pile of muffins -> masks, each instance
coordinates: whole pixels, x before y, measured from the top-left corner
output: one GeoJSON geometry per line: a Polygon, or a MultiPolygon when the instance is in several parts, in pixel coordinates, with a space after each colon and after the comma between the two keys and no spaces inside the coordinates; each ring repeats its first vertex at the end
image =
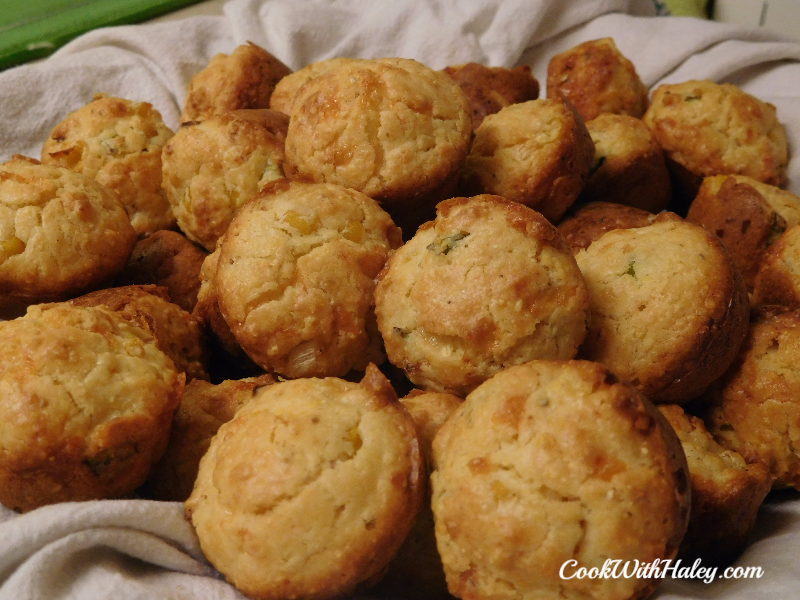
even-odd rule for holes
{"type": "Polygon", "coordinates": [[[606,560],[702,559],[706,564],[727,565],[744,549],[761,503],[771,489],[800,486],[800,200],[786,190],[787,140],[773,107],[728,84],[694,80],[649,91],[611,39],[600,38],[551,58],[545,99],[528,66],[508,69],[469,64],[436,71],[412,60],[336,58],[292,71],[254,43],[216,57],[189,85],[180,129],[173,134],[150,104],[100,94],[53,129],[38,160],[17,155],[0,168],[0,423],[0,503],[23,512],[51,503],[131,495],[183,502],[208,560],[250,599],[339,598],[371,588],[383,596],[488,600],[528,598],[645,599],[659,582],[650,578],[564,578],[564,570],[601,568],[606,560]]]}

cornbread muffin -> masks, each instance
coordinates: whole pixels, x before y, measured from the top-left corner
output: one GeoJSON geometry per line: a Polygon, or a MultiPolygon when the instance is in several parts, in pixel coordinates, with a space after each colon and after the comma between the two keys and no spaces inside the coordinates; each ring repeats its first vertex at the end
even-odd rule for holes
{"type": "Polygon", "coordinates": [[[800,487],[800,371],[796,368],[800,361],[800,311],[777,306],[763,306],[753,309],[748,334],[736,360],[728,371],[707,393],[705,399],[710,404],[703,417],[709,430],[717,442],[726,448],[740,453],[748,463],[759,462],[764,464],[776,478],[775,487],[800,487]]]}
{"type": "Polygon", "coordinates": [[[604,113],[627,115],[640,119],[647,109],[648,97],[648,89],[642,82],[636,72],[633,64],[619,52],[612,38],[605,38],[586,42],[552,58],[548,64],[547,85],[547,98],[567,97],[585,121],[589,121],[604,113]]]}
{"type": "Polygon", "coordinates": [[[681,407],[671,404],[657,407],[673,428],[681,442],[687,460],[691,481],[691,509],[688,527],[677,556],[688,562],[700,558],[704,564],[723,566],[729,564],[744,548],[755,523],[758,509],[772,486],[773,478],[766,467],[759,463],[747,464],[740,454],[726,449],[716,443],[701,419],[684,413],[681,407]]]}
{"type": "Polygon", "coordinates": [[[11,318],[21,315],[30,304],[67,299],[111,282],[126,263],[136,242],[136,234],[124,209],[116,195],[89,177],[58,166],[44,165],[35,160],[17,155],[0,166],[0,318],[11,318]]]}
{"type": "MultiPolygon", "coordinates": [[[[414,525],[397,554],[392,560],[377,592],[389,596],[393,595],[410,598],[423,598],[428,600],[450,598],[441,561],[436,544],[433,515],[428,494],[428,500],[423,506],[414,525]]],[[[414,390],[400,401],[413,418],[428,473],[431,469],[432,442],[437,432],[447,419],[463,401],[452,394],[414,390]]]]}
{"type": "Polygon", "coordinates": [[[129,322],[151,332],[155,339],[157,345],[174,363],[177,370],[186,375],[186,382],[196,378],[209,379],[206,371],[208,360],[206,346],[201,326],[194,317],[177,305],[170,302],[166,288],[150,285],[141,285],[103,289],[72,300],[71,304],[78,306],[103,306],[116,312],[129,322]]]}
{"type": "Polygon", "coordinates": [[[198,379],[187,383],[173,421],[168,445],[161,459],[153,468],[148,479],[150,490],[157,499],[168,501],[185,501],[192,492],[200,461],[207,451],[214,436],[222,424],[231,420],[239,408],[249,401],[265,387],[274,384],[277,380],[269,374],[238,380],[226,380],[217,385],[198,379]]]}
{"type": "Polygon", "coordinates": [[[534,361],[502,371],[473,391],[437,433],[433,443],[432,506],[436,524],[436,536],[450,591],[461,599],[575,598],[605,600],[647,598],[659,580],[634,578],[568,578],[581,568],[600,570],[608,558],[644,563],[674,558],[688,521],[690,494],[686,461],[675,433],[652,404],[627,382],[622,383],[601,364],[580,361],[534,361]]]}
{"type": "Polygon", "coordinates": [[[300,91],[302,98],[294,105],[286,141],[286,176],[301,176],[317,182],[333,183],[357,190],[378,201],[396,218],[404,212],[419,210],[421,205],[432,206],[453,190],[468,150],[472,131],[468,101],[458,85],[444,73],[433,70],[413,60],[398,58],[350,60],[309,80],[300,91]]]}
{"type": "Polygon", "coordinates": [[[602,362],[620,377],[632,382],[653,402],[683,403],[694,399],[731,364],[747,331],[748,301],[746,288],[725,247],[718,238],[701,227],[681,220],[672,220],[634,229],[620,229],[608,232],[575,257],[588,287],[591,300],[591,319],[586,341],[580,351],[581,358],[602,362]]]}
{"type": "Polygon", "coordinates": [[[239,344],[259,366],[290,378],[320,376],[342,376],[352,369],[364,370],[369,362],[381,363],[385,357],[380,336],[375,325],[373,305],[374,280],[394,248],[401,244],[400,231],[375,201],[357,191],[331,184],[288,182],[284,180],[266,186],[234,219],[220,246],[220,253],[213,283],[220,311],[239,344]]]}
{"type": "Polygon", "coordinates": [[[163,151],[163,186],[181,229],[189,239],[213,251],[219,237],[224,233],[235,214],[265,184],[283,177],[284,144],[289,118],[275,111],[265,110],[241,110],[214,116],[200,123],[191,122],[183,125],[163,151]]]}
{"type": "Polygon", "coordinates": [[[206,68],[193,77],[188,87],[181,122],[202,121],[214,115],[242,109],[269,109],[270,98],[277,83],[292,71],[274,56],[252,42],[246,44],[238,46],[230,55],[219,54],[214,57],[206,68]]]}
{"type": "Polygon", "coordinates": [[[654,91],[651,104],[643,118],[666,153],[668,164],[681,187],[693,197],[704,176],[722,174],[744,175],[778,187],[785,183],[788,152],[786,136],[782,125],[778,122],[774,106],[754,98],[732,84],[717,84],[706,80],[662,85],[654,91]]]}
{"type": "Polygon", "coordinates": [[[703,226],[722,239],[741,273],[749,290],[753,290],[755,278],[767,249],[785,230],[790,221],[792,225],[800,222],[800,197],[744,176],[731,176],[719,175],[705,178],[687,214],[687,220],[703,226]]]}
{"type": "Polygon", "coordinates": [[[390,362],[403,369],[412,382],[428,391],[448,391],[462,397],[501,369],[537,358],[572,358],[586,335],[589,301],[587,289],[566,241],[542,215],[524,206],[496,196],[483,195],[471,198],[455,198],[438,204],[436,220],[421,226],[416,235],[393,255],[380,275],[375,294],[377,320],[390,362]]]}
{"type": "Polygon", "coordinates": [[[202,461],[194,489],[186,504],[187,513],[195,527],[205,556],[229,581],[250,598],[260,600],[294,598],[321,599],[346,597],[360,585],[372,583],[379,577],[409,531],[423,499],[425,472],[413,421],[399,403],[386,378],[372,364],[359,384],[333,378],[286,381],[264,388],[221,427],[202,461]]]}
{"type": "Polygon", "coordinates": [[[353,61],[354,59],[340,57],[311,63],[301,69],[282,78],[276,85],[270,100],[269,108],[291,116],[294,103],[299,90],[309,81],[326,72],[337,68],[353,61]]]}
{"type": "Polygon", "coordinates": [[[753,305],[777,304],[793,308],[800,308],[800,225],[795,225],[782,234],[772,246],[766,251],[755,279],[753,296],[752,301],[753,305]]]}
{"type": "Polygon", "coordinates": [[[120,315],[101,307],[81,307],[65,304],[31,306],[24,317],[0,323],[0,408],[4,416],[0,435],[0,502],[11,509],[26,511],[51,503],[115,497],[128,493],[145,481],[151,466],[161,457],[168,440],[171,421],[184,387],[184,375],[177,372],[173,363],[157,346],[150,332],[127,322],[120,315]]]}
{"type": "Polygon", "coordinates": [[[532,75],[530,67],[525,65],[511,69],[500,67],[487,67],[474,62],[445,68],[444,72],[457,82],[469,100],[473,129],[477,129],[487,115],[496,113],[508,105],[537,99],[539,95],[539,84],[532,75]]]}
{"type": "Polygon", "coordinates": [[[608,202],[593,202],[581,206],[572,214],[566,217],[557,227],[559,231],[564,237],[575,255],[579,250],[587,248],[604,234],[609,231],[617,229],[627,229],[647,226],[657,222],[680,219],[676,214],[667,212],[656,215],[634,207],[608,202]]]}
{"type": "Polygon", "coordinates": [[[93,101],[71,114],[55,127],[43,145],[41,159],[43,163],[61,166],[95,179],[99,183],[116,192],[125,207],[134,230],[140,236],[176,226],[176,219],[162,187],[162,149],[174,133],[165,125],[159,112],[146,102],[135,102],[102,94],[96,94],[93,101]]]}
{"type": "Polygon", "coordinates": [[[579,198],[582,202],[603,201],[624,204],[655,213],[665,209],[671,198],[672,188],[662,149],[642,120],[626,115],[602,114],[585,124],[593,141],[595,149],[594,160],[588,180],[579,198]]]}
{"type": "Polygon", "coordinates": [[[167,288],[170,300],[190,313],[196,304],[200,283],[199,273],[206,254],[183,235],[175,231],[161,230],[138,242],[134,248],[128,263],[116,279],[117,285],[153,284],[167,288]]]}
{"type": "Polygon", "coordinates": [[[486,118],[478,129],[462,174],[461,186],[465,194],[495,194],[530,207],[540,212],[553,223],[557,223],[575,200],[586,182],[594,155],[594,145],[584,123],[571,105],[560,100],[547,100],[541,99],[509,106],[486,118]]]}

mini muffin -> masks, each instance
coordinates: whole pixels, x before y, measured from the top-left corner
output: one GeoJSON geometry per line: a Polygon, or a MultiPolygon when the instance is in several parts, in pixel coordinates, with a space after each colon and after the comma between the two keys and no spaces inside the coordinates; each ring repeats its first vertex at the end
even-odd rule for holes
{"type": "Polygon", "coordinates": [[[171,421],[184,387],[184,375],[177,372],[172,361],[158,347],[150,332],[127,322],[120,315],[101,307],[80,307],[66,304],[32,306],[24,317],[0,323],[0,407],[4,416],[0,430],[0,502],[12,509],[26,511],[51,503],[114,497],[129,493],[144,482],[152,465],[161,457],[168,440],[171,421]]]}
{"type": "Polygon", "coordinates": [[[184,236],[174,231],[162,230],[138,242],[126,266],[117,278],[117,285],[153,284],[167,288],[170,300],[190,313],[196,304],[200,283],[199,273],[206,254],[184,236]]]}
{"type": "Polygon", "coordinates": [[[110,189],[115,191],[125,207],[134,229],[139,236],[174,227],[176,220],[162,186],[162,149],[174,133],[165,125],[159,112],[146,102],[135,102],[98,93],[92,102],[72,113],[53,129],[42,150],[42,162],[67,168],[90,177],[110,189]]]}
{"type": "Polygon", "coordinates": [[[0,166],[0,318],[11,318],[24,313],[26,306],[42,302],[67,299],[111,282],[125,265],[136,242],[136,234],[124,208],[115,194],[89,177],[58,166],[44,165],[35,160],[17,155],[0,166]]]}
{"type": "Polygon", "coordinates": [[[282,78],[291,73],[290,69],[275,57],[251,41],[246,44],[238,46],[230,55],[219,54],[214,57],[206,68],[193,77],[188,87],[181,122],[202,121],[214,115],[241,109],[269,109],[270,98],[276,85],[282,78]]]}
{"type": "Polygon", "coordinates": [[[552,58],[548,64],[547,87],[547,98],[567,97],[584,120],[589,121],[604,113],[627,115],[640,119],[647,109],[648,91],[638,76],[632,63],[619,52],[612,38],[605,38],[586,42],[552,58]]]}
{"type": "Polygon", "coordinates": [[[468,100],[458,85],[444,73],[433,70],[413,60],[398,58],[370,59],[343,62],[307,82],[301,90],[302,98],[294,105],[286,143],[286,173],[290,176],[301,176],[317,182],[332,183],[355,189],[380,202],[395,219],[426,207],[431,208],[453,190],[468,150],[472,131],[468,100]]]}
{"type": "Polygon", "coordinates": [[[337,185],[280,181],[267,186],[236,216],[222,242],[213,284],[220,311],[239,344],[259,366],[290,378],[320,376],[342,376],[352,369],[362,371],[371,362],[380,363],[385,357],[380,336],[375,325],[373,291],[376,277],[391,253],[401,242],[399,230],[376,202],[363,194],[337,185]]]}
{"type": "Polygon", "coordinates": [[[209,379],[206,371],[208,360],[205,342],[201,326],[194,317],[177,305],[170,302],[166,288],[150,285],[110,288],[97,291],[75,299],[70,302],[75,306],[103,306],[117,313],[133,324],[151,332],[158,346],[174,363],[177,370],[186,375],[186,380],[190,381],[196,378],[209,379]]]}
{"type": "Polygon", "coordinates": [[[510,105],[537,99],[539,95],[539,84],[532,75],[530,67],[525,65],[511,69],[500,67],[487,67],[474,62],[445,68],[444,72],[457,82],[469,100],[473,129],[477,129],[487,115],[496,113],[503,108],[510,105]]]}
{"type": "MultiPolygon", "coordinates": [[[[379,595],[423,598],[428,600],[450,598],[441,561],[436,544],[433,516],[428,495],[428,500],[423,506],[412,529],[397,554],[391,562],[378,590],[379,595]]],[[[427,468],[430,473],[433,440],[439,429],[460,404],[464,401],[452,394],[414,390],[400,401],[413,418],[427,468]]]]}
{"type": "Polygon", "coordinates": [[[237,588],[253,600],[276,600],[288,598],[329,599],[349,596],[358,587],[373,583],[383,572],[410,529],[423,499],[425,472],[413,421],[397,400],[394,391],[376,367],[370,366],[360,384],[333,378],[286,381],[264,388],[219,429],[202,461],[194,489],[185,506],[196,529],[204,555],[237,588]]]}
{"type": "Polygon", "coordinates": [[[753,305],[777,304],[796,309],[800,308],[800,225],[795,225],[782,234],[772,246],[766,251],[755,279],[753,297],[753,305]]]}
{"type": "Polygon", "coordinates": [[[553,223],[557,223],[579,195],[588,177],[594,154],[594,144],[582,120],[571,105],[560,100],[547,100],[541,99],[509,106],[486,118],[478,129],[463,171],[461,185],[465,194],[495,194],[530,207],[540,212],[553,223]]]}
{"type": "Polygon", "coordinates": [[[269,108],[290,115],[299,90],[309,81],[328,71],[336,69],[354,60],[354,59],[340,57],[311,63],[301,69],[282,78],[276,85],[270,100],[269,108]]]}
{"type": "Polygon", "coordinates": [[[687,414],[676,404],[658,406],[662,414],[667,419],[679,438],[686,456],[691,480],[691,506],[689,524],[677,556],[688,563],[700,558],[704,564],[719,566],[726,565],[733,561],[745,547],[749,536],[754,526],[759,507],[772,486],[773,478],[766,467],[759,463],[747,464],[740,454],[726,449],[716,443],[701,419],[687,414]]]}
{"type": "Polygon", "coordinates": [[[274,384],[277,380],[269,374],[241,380],[226,380],[217,385],[198,379],[187,383],[173,421],[168,445],[160,461],[154,466],[148,481],[151,492],[159,500],[184,502],[191,493],[196,479],[200,461],[207,451],[213,437],[221,426],[232,419],[239,408],[249,401],[265,387],[274,384]]]}
{"type": "Polygon", "coordinates": [[[436,220],[423,225],[414,237],[395,253],[380,275],[375,292],[376,316],[390,362],[403,369],[412,382],[428,391],[448,391],[462,397],[501,369],[537,358],[573,358],[586,333],[589,302],[587,289],[568,246],[556,229],[538,212],[497,196],[484,195],[471,198],[456,198],[438,204],[436,220]]]}
{"type": "Polygon", "coordinates": [[[672,188],[662,149],[642,120],[625,115],[603,114],[585,123],[595,145],[594,161],[589,177],[579,199],[584,202],[597,201],[612,202],[632,206],[655,213],[665,209],[670,200],[672,188]]]}
{"type": "Polygon", "coordinates": [[[787,141],[783,126],[778,122],[774,106],[754,98],[732,84],[717,84],[706,80],[662,85],[653,92],[652,102],[643,118],[664,150],[673,174],[683,190],[693,196],[705,176],[721,174],[744,175],[775,186],[785,184],[788,155],[787,141]]]}
{"type": "Polygon", "coordinates": [[[687,214],[687,220],[701,225],[722,239],[741,273],[749,290],[753,290],[755,277],[767,249],[785,230],[788,224],[797,224],[800,220],[800,197],[744,176],[731,176],[719,175],[705,178],[687,214]]]}
{"type": "Polygon", "coordinates": [[[708,392],[705,398],[710,405],[703,417],[709,430],[719,444],[742,455],[747,462],[762,462],[776,478],[775,487],[793,487],[800,490],[800,374],[796,366],[800,363],[800,311],[777,306],[764,306],[753,309],[748,335],[736,360],[729,370],[708,392]]]}
{"type": "Polygon", "coordinates": [[[580,353],[581,358],[602,362],[619,376],[632,382],[652,401],[682,403],[694,399],[731,364],[746,333],[748,317],[748,296],[742,279],[720,239],[696,225],[680,220],[655,223],[646,227],[609,231],[575,257],[586,281],[591,299],[591,315],[589,331],[580,353]]]}
{"type": "Polygon", "coordinates": [[[235,214],[265,184],[283,177],[284,144],[289,118],[278,112],[266,110],[241,110],[214,116],[200,123],[185,123],[163,150],[163,186],[181,229],[189,239],[213,251],[219,237],[224,233],[235,214]]]}
{"type": "Polygon", "coordinates": [[[436,536],[450,591],[459,598],[500,600],[577,598],[604,600],[647,598],[659,580],[632,577],[610,578],[571,577],[580,569],[601,569],[608,559],[643,563],[674,558],[688,521],[690,497],[687,465],[678,438],[656,408],[628,383],[622,383],[600,364],[581,361],[534,361],[502,371],[473,391],[437,433],[433,445],[432,504],[436,525],[436,536]]]}
{"type": "Polygon", "coordinates": [[[681,219],[676,214],[667,212],[656,215],[640,209],[624,205],[606,202],[593,202],[582,206],[558,225],[558,230],[564,237],[575,255],[579,250],[588,248],[591,244],[607,232],[618,229],[628,229],[648,226],[656,222],[681,219]]]}

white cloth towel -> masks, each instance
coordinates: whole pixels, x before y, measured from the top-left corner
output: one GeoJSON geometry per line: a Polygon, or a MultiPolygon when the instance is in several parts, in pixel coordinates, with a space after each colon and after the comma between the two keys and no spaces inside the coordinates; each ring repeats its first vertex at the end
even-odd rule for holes
{"type": "MultiPolygon", "coordinates": [[[[612,36],[622,52],[632,60],[646,85],[705,78],[736,83],[751,93],[776,105],[793,149],[800,148],[800,45],[764,31],[677,17],[655,17],[650,0],[305,0],[234,0],[226,4],[223,17],[196,17],[185,21],[97,30],[73,41],[47,60],[0,73],[0,162],[17,153],[37,157],[50,130],[70,112],[89,102],[96,91],[153,103],[171,127],[177,126],[187,83],[216,53],[229,51],[249,40],[261,45],[294,69],[313,61],[336,56],[366,57],[397,56],[415,58],[435,68],[472,60],[495,66],[531,65],[538,80],[544,85],[549,57],[588,39],[612,36]]],[[[181,504],[136,500],[58,504],[20,516],[0,508],[0,600],[110,599],[243,599],[204,560],[191,527],[184,519],[181,504]]],[[[761,579],[717,581],[710,585],[694,582],[664,582],[657,596],[663,600],[706,598],[734,600],[798,597],[800,586],[800,499],[787,493],[762,507],[754,542],[736,564],[763,567],[761,579]]],[[[800,157],[794,156],[789,165],[789,189],[800,193],[800,157]]]]}

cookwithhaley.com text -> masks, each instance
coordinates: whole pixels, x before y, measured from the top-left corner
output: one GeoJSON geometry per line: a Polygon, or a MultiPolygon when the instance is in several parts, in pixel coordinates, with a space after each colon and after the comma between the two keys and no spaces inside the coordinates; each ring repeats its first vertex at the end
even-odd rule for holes
{"type": "MultiPolygon", "coordinates": [[[[670,577],[680,579],[698,579],[708,584],[716,579],[718,571],[718,567],[703,567],[699,558],[691,565],[682,565],[682,561],[664,560],[657,559],[649,564],[636,560],[628,561],[607,559],[601,568],[595,567],[590,568],[582,567],[576,569],[579,561],[572,559],[562,564],[559,574],[562,579],[599,579],[635,578],[639,579],[662,578],[670,577]]],[[[730,567],[725,569],[720,576],[724,579],[744,579],[761,578],[764,570],[760,567],[730,567]]]]}

